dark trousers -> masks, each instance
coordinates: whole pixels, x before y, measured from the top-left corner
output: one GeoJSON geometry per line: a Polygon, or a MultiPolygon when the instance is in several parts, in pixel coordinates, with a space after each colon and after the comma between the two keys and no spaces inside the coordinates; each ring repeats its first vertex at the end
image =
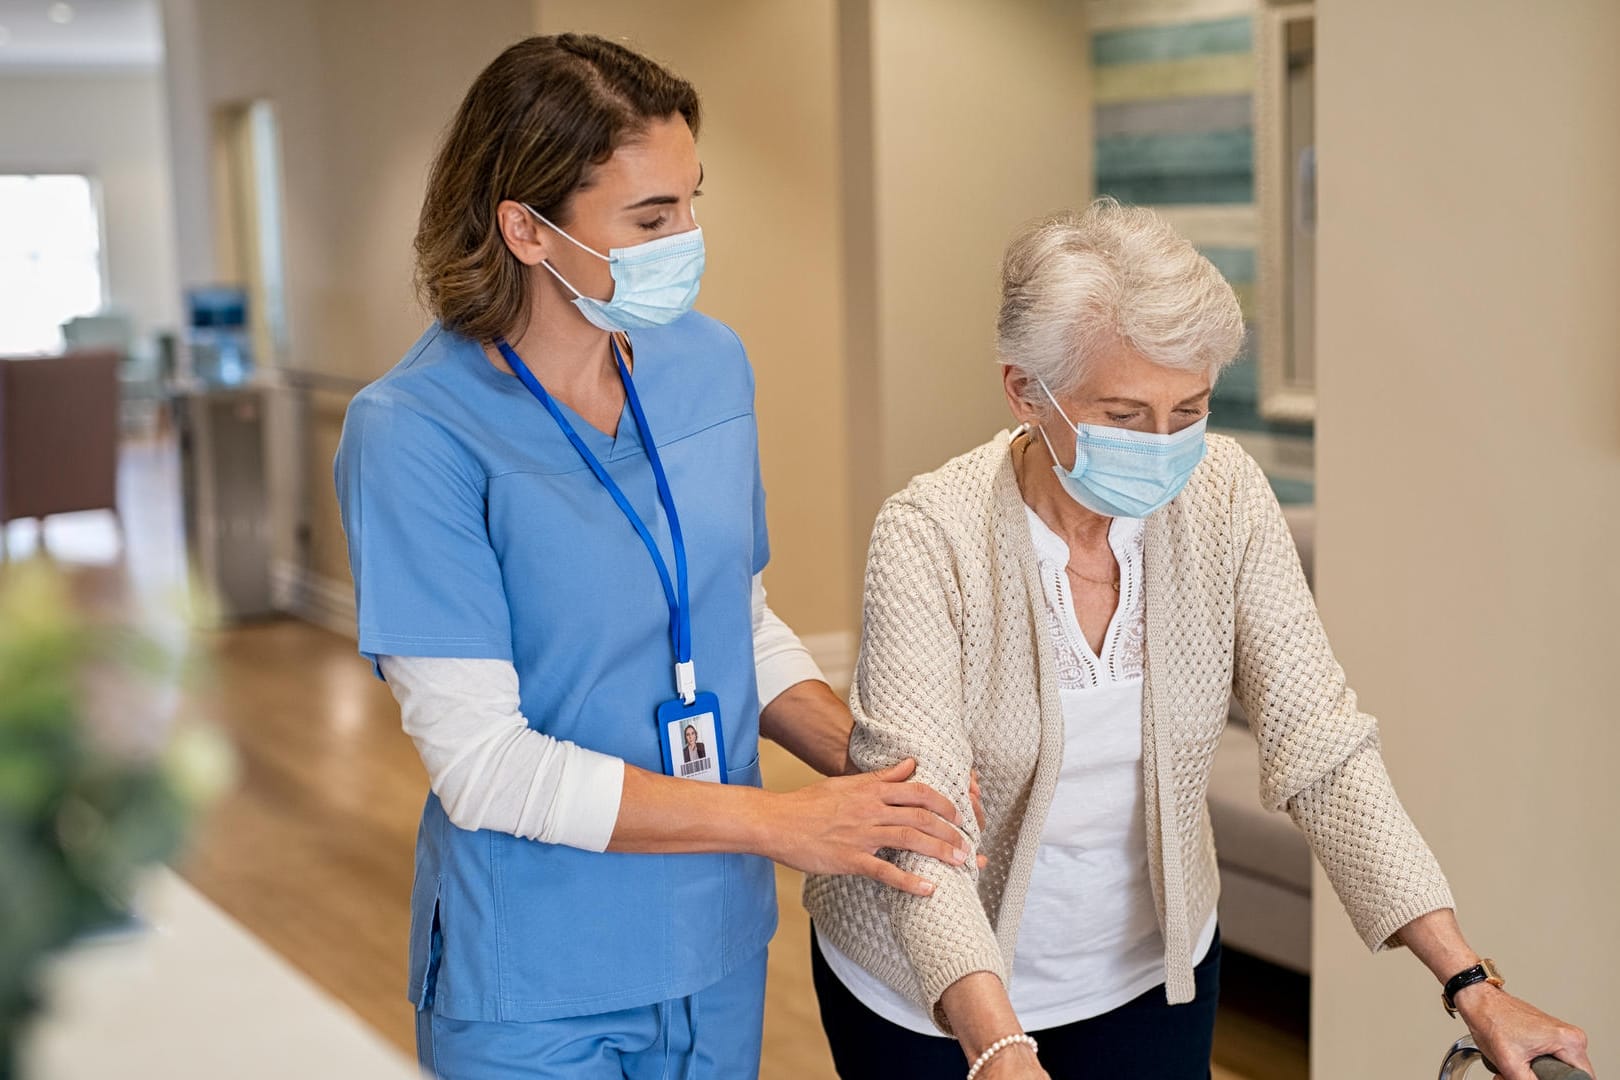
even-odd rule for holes
{"type": "MultiPolygon", "coordinates": [[[[1221,946],[1218,931],[1205,959],[1195,967],[1196,999],[1184,1005],[1168,1006],[1162,984],[1107,1014],[1030,1034],[1038,1041],[1040,1062],[1054,1080],[1118,1076],[1151,1077],[1155,1080],[1208,1080],[1219,986],[1221,946]]],[[[956,1039],[918,1034],[887,1021],[864,1006],[831,971],[812,935],[812,972],[823,1024],[841,1080],[889,1080],[898,1076],[919,1080],[961,1080],[968,1063],[956,1039]]]]}

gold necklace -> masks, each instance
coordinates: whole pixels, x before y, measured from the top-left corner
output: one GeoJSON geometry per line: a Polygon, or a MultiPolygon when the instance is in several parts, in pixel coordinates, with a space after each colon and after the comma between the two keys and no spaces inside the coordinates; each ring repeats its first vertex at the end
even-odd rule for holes
{"type": "MultiPolygon", "coordinates": [[[[1081,580],[1091,584],[1113,588],[1116,593],[1120,592],[1121,586],[1121,579],[1117,573],[1111,580],[1102,580],[1093,578],[1081,573],[1074,568],[1071,560],[1065,567],[1066,572],[1070,573],[1081,580]]],[[[1033,444],[1033,438],[1026,429],[1022,432],[1023,438],[1022,446],[1017,444],[1015,434],[1015,448],[1018,458],[1018,464],[1021,468],[1025,454],[1033,444]]]]}
{"type": "Polygon", "coordinates": [[[1110,582],[1089,577],[1074,569],[1072,563],[1066,565],[1065,570],[1083,581],[1100,586],[1111,586],[1116,593],[1120,591],[1121,583],[1120,577],[1116,575],[1110,582]]]}

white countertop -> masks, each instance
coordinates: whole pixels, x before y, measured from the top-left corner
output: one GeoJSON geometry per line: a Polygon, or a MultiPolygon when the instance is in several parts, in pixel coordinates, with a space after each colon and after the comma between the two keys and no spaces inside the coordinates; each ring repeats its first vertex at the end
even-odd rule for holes
{"type": "Polygon", "coordinates": [[[33,1031],[20,1080],[106,1080],[109,1076],[174,1080],[287,1080],[420,1080],[421,1075],[411,1061],[170,870],[153,875],[139,908],[150,929],[81,946],[57,962],[47,983],[51,1012],[33,1031]]]}

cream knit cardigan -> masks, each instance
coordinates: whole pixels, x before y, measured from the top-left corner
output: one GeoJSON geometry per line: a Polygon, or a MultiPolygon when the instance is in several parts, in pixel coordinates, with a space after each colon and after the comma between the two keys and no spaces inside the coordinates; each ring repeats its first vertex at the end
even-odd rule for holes
{"type": "MultiPolygon", "coordinates": [[[[1042,588],[1006,432],[990,442],[915,480],[885,503],[874,526],[866,572],[863,636],[851,703],[855,718],[851,757],[866,771],[914,756],[917,778],[953,799],[963,815],[969,846],[989,857],[987,868],[955,867],[912,853],[885,852],[899,865],[936,883],[934,895],[920,899],[855,876],[811,876],[803,897],[816,926],[846,955],[929,1011],[948,1034],[939,997],[957,979],[982,970],[1008,979],[1030,875],[1061,764],[1064,730],[1048,621],[1037,616],[1042,588]],[[987,826],[980,834],[967,795],[970,768],[978,767],[987,826]]],[[[1262,805],[1287,811],[1306,837],[1363,940],[1376,952],[1408,921],[1454,904],[1442,870],[1398,800],[1381,759],[1375,720],[1359,710],[1326,638],[1286,523],[1263,472],[1235,442],[1212,434],[1207,455],[1181,496],[1147,519],[1144,541],[1146,648],[1143,718],[1143,768],[1150,877],[1166,949],[1166,995],[1172,1005],[1194,999],[1192,948],[1216,906],[1220,884],[1205,792],[1233,691],[1248,715],[1259,745],[1262,805]]]]}

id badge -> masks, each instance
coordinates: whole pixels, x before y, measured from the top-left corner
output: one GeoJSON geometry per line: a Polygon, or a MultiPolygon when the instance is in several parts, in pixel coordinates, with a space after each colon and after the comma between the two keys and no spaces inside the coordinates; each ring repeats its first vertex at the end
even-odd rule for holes
{"type": "Polygon", "coordinates": [[[724,783],[726,774],[721,718],[718,700],[713,693],[698,692],[690,706],[678,698],[662,703],[656,712],[665,774],[678,778],[709,782],[724,783]]]}

